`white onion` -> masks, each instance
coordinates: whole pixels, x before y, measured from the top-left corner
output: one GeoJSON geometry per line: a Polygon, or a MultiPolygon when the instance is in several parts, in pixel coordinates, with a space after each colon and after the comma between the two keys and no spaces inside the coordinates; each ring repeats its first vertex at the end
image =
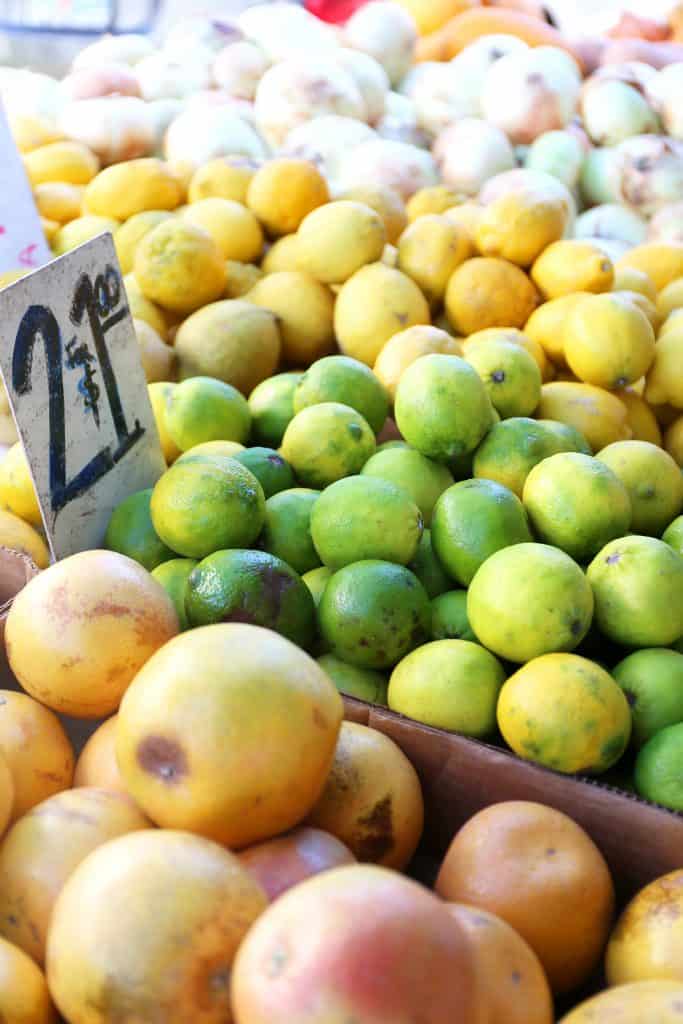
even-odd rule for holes
{"type": "Polygon", "coordinates": [[[248,100],[254,99],[259,81],[270,65],[270,61],[258,46],[248,41],[241,41],[230,44],[222,49],[216,57],[212,67],[213,80],[219,87],[235,97],[248,100]]]}
{"type": "Polygon", "coordinates": [[[375,137],[375,133],[366,123],[353,119],[331,115],[314,119],[301,125],[289,134],[285,144],[280,151],[282,155],[306,160],[314,164],[328,181],[331,191],[338,191],[340,169],[349,152],[354,151],[361,144],[375,137]]]}
{"type": "Polygon", "coordinates": [[[257,132],[242,118],[236,115],[229,105],[219,105],[211,107],[197,108],[184,112],[170,124],[166,135],[165,152],[167,159],[174,164],[198,167],[202,164],[221,156],[242,155],[257,159],[267,156],[267,148],[257,132]]]}
{"type": "Polygon", "coordinates": [[[153,151],[155,144],[154,123],[146,103],[138,98],[126,96],[111,96],[75,101],[65,107],[59,119],[59,128],[69,137],[86,145],[97,154],[104,165],[145,156],[153,151]]]}
{"type": "Polygon", "coordinates": [[[441,133],[434,144],[433,153],[445,184],[458,191],[470,196],[476,196],[484,183],[492,176],[515,166],[515,157],[511,144],[503,131],[482,119],[466,118],[452,124],[441,133]]]}
{"type": "Polygon", "coordinates": [[[411,16],[401,7],[389,0],[374,0],[356,11],[345,25],[344,34],[346,45],[369,54],[383,66],[392,85],[397,85],[408,71],[412,63],[417,39],[417,29],[411,16]]]}
{"type": "Polygon", "coordinates": [[[340,167],[339,180],[339,191],[345,191],[358,186],[375,185],[386,186],[393,189],[406,199],[422,188],[438,184],[438,173],[434,161],[429,153],[409,144],[378,138],[365,142],[347,154],[340,167]]]}

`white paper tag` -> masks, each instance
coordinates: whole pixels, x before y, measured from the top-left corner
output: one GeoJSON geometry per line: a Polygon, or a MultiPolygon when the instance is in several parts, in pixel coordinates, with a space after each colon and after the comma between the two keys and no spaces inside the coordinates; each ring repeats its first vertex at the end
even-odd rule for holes
{"type": "Polygon", "coordinates": [[[137,342],[111,234],[101,235],[0,292],[0,367],[18,430],[28,457],[50,547],[55,558],[101,546],[112,509],[130,493],[153,486],[165,468],[137,342]]]}
{"type": "Polygon", "coordinates": [[[45,265],[51,258],[51,253],[44,236],[30,186],[21,157],[15,145],[3,107],[0,102],[0,273],[17,269],[32,269],[45,265]]]}

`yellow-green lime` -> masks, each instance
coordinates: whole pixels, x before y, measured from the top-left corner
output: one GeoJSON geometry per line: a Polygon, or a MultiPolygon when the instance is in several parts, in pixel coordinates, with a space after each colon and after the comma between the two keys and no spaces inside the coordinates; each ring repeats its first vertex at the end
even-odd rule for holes
{"type": "Polygon", "coordinates": [[[251,472],[232,459],[216,457],[213,461],[198,460],[174,465],[164,473],[153,490],[151,502],[151,516],[155,530],[164,543],[175,552],[186,557],[202,558],[215,551],[226,548],[247,547],[255,541],[261,531],[265,517],[265,499],[261,485],[251,472]]]}
{"type": "Polygon", "coordinates": [[[672,521],[662,535],[662,540],[676,550],[679,554],[683,555],[683,514],[672,521]]]}
{"type": "Polygon", "coordinates": [[[420,509],[425,525],[430,526],[434,507],[439,497],[453,482],[453,477],[448,468],[444,465],[426,457],[403,442],[393,441],[381,446],[377,451],[366,463],[361,471],[362,475],[384,479],[406,490],[420,509]]]}
{"type": "Polygon", "coordinates": [[[295,487],[296,483],[292,468],[278,452],[271,448],[256,446],[257,447],[246,448],[234,456],[235,460],[248,468],[261,483],[266,499],[284,490],[295,487]]]}
{"type": "Polygon", "coordinates": [[[431,354],[420,358],[410,365],[402,375],[397,389],[393,416],[401,433],[410,445],[428,457],[445,462],[475,449],[492,425],[492,407],[483,382],[472,366],[457,355],[431,354]]]}
{"type": "Polygon", "coordinates": [[[320,491],[295,487],[275,494],[265,502],[265,521],[260,540],[261,547],[290,565],[297,573],[304,574],[319,567],[321,561],[312,541],[310,524],[312,511],[320,495],[320,491]]]}
{"type": "Polygon", "coordinates": [[[493,339],[481,344],[474,344],[468,347],[466,358],[479,375],[484,383],[492,404],[502,418],[531,416],[540,401],[542,379],[538,365],[531,355],[519,345],[503,340],[493,339]]]}
{"type": "Polygon", "coordinates": [[[282,442],[281,453],[293,468],[299,482],[304,486],[321,489],[344,477],[359,473],[366,461],[375,452],[376,444],[375,438],[366,420],[355,410],[341,403],[327,402],[305,408],[296,414],[287,427],[282,442]]]}
{"type": "Polygon", "coordinates": [[[248,402],[252,420],[252,435],[255,443],[276,448],[280,446],[287,426],[294,416],[293,397],[297,386],[303,375],[303,372],[285,372],[269,378],[258,384],[250,394],[248,402]]]}
{"type": "Polygon", "coordinates": [[[318,663],[326,672],[338,690],[342,693],[373,704],[386,705],[388,680],[383,674],[375,670],[351,665],[331,654],[324,654],[317,659],[318,663]]]}
{"type": "Polygon", "coordinates": [[[452,578],[465,587],[469,585],[480,566],[495,552],[510,545],[527,542],[532,540],[525,510],[519,498],[505,487],[490,480],[469,479],[455,484],[446,490],[437,502],[432,521],[432,542],[438,558],[452,578]]]}
{"type": "Polygon", "coordinates": [[[663,728],[683,721],[683,654],[666,648],[647,648],[631,653],[612,669],[612,675],[624,692],[631,709],[633,724],[632,738],[636,747],[641,747],[663,728]]]}
{"type": "Polygon", "coordinates": [[[309,590],[295,571],[280,559],[267,552],[238,549],[217,551],[200,562],[190,575],[186,600],[186,609],[191,626],[201,626],[221,622],[241,622],[261,626],[278,632],[302,647],[309,648],[315,635],[315,606],[309,590]]]}
{"type": "Polygon", "coordinates": [[[502,484],[521,498],[526,478],[534,466],[557,451],[555,436],[538,421],[524,417],[515,417],[494,424],[474,454],[472,465],[473,476],[492,480],[502,484]]]}
{"type": "Polygon", "coordinates": [[[390,708],[424,724],[478,738],[489,736],[495,729],[498,697],[505,678],[505,671],[495,656],[478,644],[463,640],[446,639],[427,643],[409,654],[394,668],[389,682],[388,703],[390,708]]]}
{"type": "Polygon", "coordinates": [[[381,431],[389,411],[389,396],[384,386],[367,365],[355,359],[341,355],[333,355],[317,360],[305,373],[296,388],[294,395],[294,409],[296,413],[307,407],[324,402],[338,402],[355,409],[363,416],[376,435],[381,431]]]}
{"type": "Polygon", "coordinates": [[[637,793],[643,798],[677,812],[683,812],[683,721],[658,731],[641,749],[636,760],[634,770],[634,780],[637,793]]]}
{"type": "Polygon", "coordinates": [[[314,545],[323,564],[335,569],[366,559],[378,559],[405,565],[414,558],[423,530],[422,518],[419,510],[406,491],[384,480],[372,477],[352,476],[333,483],[325,489],[316,502],[311,513],[311,534],[314,545]]]}
{"type": "Polygon", "coordinates": [[[417,577],[403,566],[380,560],[365,560],[347,566],[337,571],[327,583],[318,608],[319,625],[323,639],[332,653],[348,663],[368,668],[385,669],[393,667],[403,656],[426,640],[429,634],[431,615],[429,598],[417,577]]]}
{"type": "Polygon", "coordinates": [[[319,605],[324,591],[333,574],[332,570],[325,566],[320,566],[305,573],[302,577],[303,581],[309,589],[313,598],[316,609],[319,605]]]}
{"type": "Polygon", "coordinates": [[[576,451],[588,455],[593,455],[591,447],[578,429],[572,425],[563,423],[555,420],[539,419],[538,424],[544,427],[554,439],[554,452],[569,451],[576,451]]]}
{"type": "Polygon", "coordinates": [[[423,585],[430,599],[450,589],[452,585],[451,579],[441,563],[433,548],[430,530],[424,530],[413,559],[408,563],[408,567],[417,577],[423,585]]]}
{"type": "Polygon", "coordinates": [[[163,586],[174,605],[182,631],[188,629],[190,625],[187,615],[185,603],[188,586],[188,582],[190,575],[199,562],[193,559],[174,558],[158,566],[151,572],[155,579],[163,586]]]}
{"type": "Polygon", "coordinates": [[[149,571],[167,560],[174,558],[175,553],[160,539],[153,525],[150,510],[152,488],[131,494],[117,505],[112,514],[105,534],[104,547],[128,556],[141,564],[149,571]]]}
{"type": "Polygon", "coordinates": [[[511,661],[523,663],[546,653],[568,651],[575,649],[589,630],[593,613],[593,596],[590,585],[580,567],[565,553],[546,544],[521,543],[498,550],[482,564],[471,582],[468,593],[467,612],[471,626],[480,642],[496,654],[511,661]]]}
{"type": "Polygon", "coordinates": [[[431,634],[433,640],[450,639],[457,639],[477,642],[477,638],[471,628],[467,615],[467,591],[463,589],[447,591],[432,600],[432,619],[431,634]]]}
{"type": "Polygon", "coordinates": [[[636,647],[669,646],[683,637],[683,556],[661,540],[647,536],[631,535],[609,542],[596,556],[587,569],[587,576],[595,596],[595,620],[599,629],[607,638],[625,646],[636,647]]]}
{"type": "Polygon", "coordinates": [[[549,457],[532,468],[526,480],[523,492],[523,501],[533,529],[539,540],[556,546],[581,563],[588,561],[609,541],[628,532],[631,520],[631,502],[627,489],[615,473],[599,459],[576,452],[564,452],[549,457]]]}
{"type": "Polygon", "coordinates": [[[219,440],[200,443],[194,446],[182,453],[176,461],[178,463],[184,462],[192,459],[203,458],[212,458],[216,456],[233,458],[240,452],[245,451],[244,446],[238,442],[219,440]]]}
{"type": "Polygon", "coordinates": [[[247,401],[235,387],[222,381],[207,377],[193,377],[178,384],[169,397],[166,408],[166,427],[171,438],[181,451],[185,451],[203,442],[217,440],[227,440],[242,443],[248,439],[251,425],[251,417],[247,401]]]}
{"type": "Polygon", "coordinates": [[[596,458],[608,465],[619,478],[629,492],[632,508],[632,529],[635,533],[659,536],[662,532],[683,509],[683,474],[671,455],[657,445],[641,440],[628,440],[612,443],[597,453],[596,458]]]}

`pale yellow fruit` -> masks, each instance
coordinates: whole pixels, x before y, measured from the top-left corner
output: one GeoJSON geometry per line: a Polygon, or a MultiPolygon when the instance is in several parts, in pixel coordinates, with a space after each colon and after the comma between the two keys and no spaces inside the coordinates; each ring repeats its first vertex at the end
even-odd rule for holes
{"type": "Polygon", "coordinates": [[[77,185],[86,185],[95,177],[100,168],[99,160],[92,151],[80,143],[69,141],[56,141],[34,149],[24,155],[24,165],[30,182],[32,186],[47,182],[64,182],[77,185]]]}
{"type": "Polygon", "coordinates": [[[160,336],[163,340],[167,340],[170,325],[168,316],[154,303],[143,294],[133,272],[125,275],[123,280],[130,313],[133,318],[147,322],[160,336]]]}
{"type": "Polygon", "coordinates": [[[528,189],[505,193],[485,207],[478,221],[475,233],[475,243],[481,255],[500,257],[523,267],[529,267],[546,247],[562,238],[567,222],[569,212],[566,201],[554,195],[548,195],[528,189]]]}
{"type": "Polygon", "coordinates": [[[411,223],[421,217],[430,214],[441,214],[462,202],[464,197],[447,186],[443,185],[425,187],[412,195],[406,205],[407,220],[411,223]]]}
{"type": "Polygon", "coordinates": [[[205,231],[178,218],[174,218],[158,225],[143,238],[136,249],[134,267],[135,277],[144,295],[164,308],[180,314],[188,314],[220,297],[224,292],[226,281],[225,261],[215,242],[205,231]]]}
{"type": "Polygon", "coordinates": [[[114,242],[122,273],[126,275],[133,271],[135,252],[139,243],[154,227],[173,216],[172,212],[161,210],[146,210],[132,216],[115,231],[114,242]]]}
{"type": "Polygon", "coordinates": [[[683,330],[683,309],[676,309],[670,313],[662,324],[659,331],[659,337],[673,330],[683,330]]]}
{"type": "Polygon", "coordinates": [[[556,420],[574,427],[580,432],[595,452],[616,441],[629,439],[631,435],[626,408],[612,393],[589,384],[560,381],[555,381],[543,385],[541,389],[541,399],[535,414],[536,418],[556,420]]]}
{"type": "Polygon", "coordinates": [[[434,326],[418,325],[399,332],[389,339],[378,354],[373,369],[374,373],[385,387],[393,402],[398,384],[403,373],[415,361],[423,356],[435,353],[463,356],[462,344],[450,334],[434,326]]]}
{"type": "Polygon", "coordinates": [[[451,275],[471,254],[471,244],[466,232],[438,214],[428,214],[418,218],[406,228],[399,241],[398,248],[398,268],[414,280],[430,303],[435,304],[443,300],[451,275]]]}
{"type": "Polygon", "coordinates": [[[334,347],[334,297],[329,288],[317,281],[310,275],[300,271],[291,271],[266,275],[244,296],[245,300],[270,311],[277,317],[282,341],[282,355],[285,361],[294,366],[306,366],[332,351],[334,347]]]}
{"type": "Polygon", "coordinates": [[[662,319],[657,309],[657,305],[640,292],[636,292],[628,290],[623,290],[613,289],[611,294],[634,305],[644,313],[651,325],[655,334],[658,332],[662,319]]]}
{"type": "Polygon", "coordinates": [[[447,23],[452,18],[470,6],[467,0],[396,0],[413,17],[419,34],[423,36],[435,32],[447,23]]]}
{"type": "Polygon", "coordinates": [[[397,247],[387,243],[384,247],[381,258],[381,262],[390,267],[397,268],[399,261],[399,251],[397,247]]]}
{"type": "Polygon", "coordinates": [[[340,194],[338,198],[360,202],[375,210],[381,217],[385,226],[387,242],[395,245],[407,224],[407,210],[402,198],[399,193],[386,186],[359,185],[340,194]]]}
{"type": "Polygon", "coordinates": [[[84,186],[70,184],[65,182],[45,182],[34,187],[34,199],[38,210],[42,218],[63,224],[75,219],[81,215],[84,186]]]}
{"type": "Polygon", "coordinates": [[[554,370],[541,345],[526,333],[516,328],[488,328],[469,335],[463,342],[463,346],[466,356],[469,349],[477,345],[486,343],[490,341],[502,341],[511,342],[525,349],[534,359],[537,364],[541,374],[542,381],[546,382],[554,378],[554,370]]]}
{"type": "Polygon", "coordinates": [[[270,235],[277,237],[295,232],[308,213],[330,200],[329,192],[326,181],[313,164],[303,160],[281,158],[269,161],[256,172],[249,185],[247,195],[247,204],[270,235]]]}
{"type": "Polygon", "coordinates": [[[372,366],[384,345],[398,331],[417,324],[430,324],[429,306],[424,296],[413,280],[400,271],[380,263],[375,263],[362,268],[345,283],[338,294],[334,314],[334,328],[338,343],[343,353],[372,366]]]}
{"type": "Polygon", "coordinates": [[[613,290],[623,290],[639,292],[647,297],[652,302],[656,303],[658,298],[657,291],[652,280],[646,272],[635,267],[621,266],[615,266],[614,273],[613,290]]]}
{"type": "Polygon", "coordinates": [[[643,397],[632,387],[614,392],[616,396],[626,408],[628,425],[631,429],[633,439],[645,441],[662,446],[662,434],[656,418],[652,410],[643,397]]]}
{"type": "Polygon", "coordinates": [[[18,435],[13,417],[10,412],[0,412],[0,444],[11,446],[18,440],[18,435]]]}
{"type": "Polygon", "coordinates": [[[120,221],[115,219],[97,215],[88,214],[75,219],[61,226],[52,240],[52,250],[57,255],[61,255],[106,232],[115,233],[120,226],[120,221]]]}
{"type": "Polygon", "coordinates": [[[630,267],[641,270],[648,274],[658,292],[662,290],[673,281],[683,276],[683,243],[646,243],[628,250],[617,262],[617,268],[630,267]]]}
{"type": "Polygon", "coordinates": [[[180,456],[181,452],[170,437],[166,423],[166,410],[168,402],[177,384],[170,382],[155,382],[148,385],[148,392],[163,454],[167,464],[170,465],[180,456]]]}
{"type": "Polygon", "coordinates": [[[469,200],[459,205],[451,207],[444,212],[444,216],[453,223],[465,230],[474,248],[475,242],[477,228],[485,208],[474,200],[469,200]]]}
{"type": "Polygon", "coordinates": [[[133,323],[140,350],[140,357],[144,372],[148,383],[174,380],[176,373],[176,355],[173,348],[166,344],[158,333],[146,321],[133,319],[133,323]]]}
{"type": "Polygon", "coordinates": [[[253,263],[246,263],[234,260],[226,260],[226,267],[227,280],[224,296],[229,299],[235,299],[244,296],[263,276],[263,270],[253,263]]]}
{"type": "Polygon", "coordinates": [[[212,197],[196,201],[183,209],[181,216],[184,220],[206,231],[212,238],[226,260],[233,260],[249,263],[259,259],[263,248],[263,233],[259,222],[252,212],[243,205],[235,201],[218,197],[212,197]]]}
{"type": "Polygon", "coordinates": [[[664,447],[678,465],[683,468],[683,415],[681,415],[670,425],[666,431],[664,438],[664,447]]]}
{"type": "Polygon", "coordinates": [[[83,198],[84,211],[97,215],[111,217],[122,221],[145,210],[173,210],[182,203],[183,195],[180,183],[167,164],[156,158],[144,158],[125,161],[105,168],[87,185],[83,198]]]}
{"type": "Polygon", "coordinates": [[[564,326],[570,313],[579,301],[591,293],[580,291],[543,303],[531,315],[524,326],[524,333],[541,345],[547,356],[556,367],[567,367],[564,351],[564,326]]]}
{"type": "Polygon", "coordinates": [[[683,276],[672,281],[662,289],[657,298],[657,309],[663,319],[665,319],[673,312],[683,308],[683,276]]]}
{"type": "Polygon", "coordinates": [[[215,159],[208,162],[195,171],[189,183],[188,192],[188,199],[191,204],[199,200],[214,197],[229,199],[242,203],[246,202],[248,188],[258,166],[250,157],[234,155],[215,159]]]}
{"type": "Polygon", "coordinates": [[[601,249],[594,245],[580,240],[561,240],[549,245],[534,262],[531,271],[531,278],[546,299],[553,299],[579,291],[598,293],[609,291],[613,286],[614,270],[612,262],[601,249]]]}
{"type": "Polygon", "coordinates": [[[445,304],[449,319],[458,334],[467,335],[489,327],[523,327],[537,304],[538,296],[535,287],[525,273],[516,265],[504,260],[493,258],[476,257],[465,261],[451,276],[445,293],[445,304]]]}
{"type": "Polygon", "coordinates": [[[620,984],[607,989],[577,1006],[567,1015],[562,1017],[559,1024],[656,1024],[679,1024],[683,994],[683,985],[678,981],[660,979],[634,982],[629,984],[620,984]]]}
{"type": "Polygon", "coordinates": [[[27,954],[4,938],[0,938],[0,1019],[8,1024],[54,1024],[56,1016],[46,980],[41,970],[27,954]]]}
{"type": "Polygon", "coordinates": [[[43,234],[50,247],[57,236],[57,234],[61,227],[60,222],[41,217],[40,221],[43,234]]]}
{"type": "Polygon", "coordinates": [[[30,524],[13,513],[4,509],[0,509],[0,546],[21,552],[31,558],[38,568],[44,569],[49,565],[50,555],[47,546],[42,538],[30,524]]]}
{"type": "Polygon", "coordinates": [[[614,293],[587,296],[574,306],[566,321],[563,333],[565,358],[572,372],[584,382],[608,389],[622,388],[633,383],[647,373],[655,355],[655,335],[649,320],[637,306],[614,293]]]}
{"type": "Polygon", "coordinates": [[[293,271],[301,269],[299,265],[299,241],[298,234],[289,234],[280,238],[271,245],[261,261],[261,268],[265,274],[269,274],[284,271],[293,271]]]}
{"type": "Polygon", "coordinates": [[[26,153],[51,143],[64,140],[64,136],[51,122],[43,118],[26,115],[10,115],[8,119],[11,133],[14,141],[20,153],[26,153]]]}
{"type": "Polygon", "coordinates": [[[324,205],[313,211],[305,217],[298,230],[298,260],[301,270],[308,272],[320,282],[328,284],[343,283],[363,266],[381,259],[386,240],[386,232],[383,221],[375,210],[359,202],[348,200],[340,200],[324,205]]]}
{"type": "Polygon", "coordinates": [[[667,404],[683,410],[683,330],[672,330],[659,337],[655,347],[654,359],[647,375],[644,397],[648,403],[655,405],[667,404]]]}
{"type": "Polygon", "coordinates": [[[27,522],[34,526],[42,527],[42,520],[39,506],[25,453],[22,444],[18,440],[7,452],[0,462],[0,503],[8,510],[27,522]]]}

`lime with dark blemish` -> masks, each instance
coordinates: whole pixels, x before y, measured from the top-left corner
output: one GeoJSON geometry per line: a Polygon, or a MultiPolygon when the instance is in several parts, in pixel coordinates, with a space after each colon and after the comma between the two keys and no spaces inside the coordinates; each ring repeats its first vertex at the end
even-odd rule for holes
{"type": "Polygon", "coordinates": [[[319,623],[323,639],[332,653],[345,662],[365,668],[384,669],[393,667],[403,656],[428,638],[431,618],[431,610],[428,595],[417,577],[405,567],[381,560],[365,560],[348,565],[335,573],[326,586],[318,610],[319,623]]]}
{"type": "Polygon", "coordinates": [[[636,747],[642,746],[663,728],[683,722],[683,654],[664,648],[650,648],[637,651],[627,656],[614,667],[612,675],[624,692],[631,708],[633,723],[632,739],[636,747]]]}
{"type": "Polygon", "coordinates": [[[351,665],[331,654],[324,654],[317,659],[319,664],[327,673],[338,690],[342,693],[371,703],[385,706],[387,702],[387,691],[388,681],[384,674],[375,670],[351,665]]]}
{"type": "Polygon", "coordinates": [[[233,456],[236,460],[249,469],[260,482],[266,499],[297,484],[291,467],[281,455],[271,448],[263,447],[251,447],[239,452],[233,456]]]}
{"type": "Polygon", "coordinates": [[[453,484],[453,477],[447,467],[430,459],[401,442],[389,442],[393,447],[387,448],[383,446],[370,458],[361,471],[363,476],[381,478],[405,489],[420,509],[425,525],[430,525],[435,504],[442,493],[453,484]]]}
{"type": "Polygon", "coordinates": [[[434,598],[452,588],[452,582],[433,548],[430,531],[425,529],[418,545],[414,558],[408,563],[408,567],[422,583],[430,599],[434,598]]]}
{"type": "Polygon", "coordinates": [[[376,449],[375,437],[369,425],[363,416],[349,406],[334,402],[327,402],[310,406],[297,413],[286,429],[281,446],[281,454],[290,463],[300,483],[304,486],[321,489],[342,478],[358,473],[376,449]]]}
{"type": "Polygon", "coordinates": [[[162,585],[173,602],[179,620],[181,631],[188,629],[190,624],[187,615],[185,605],[189,576],[197,565],[197,561],[193,559],[186,559],[174,558],[159,565],[152,572],[152,576],[162,585]]]}
{"type": "Polygon", "coordinates": [[[281,443],[287,426],[294,416],[293,398],[295,389],[303,376],[303,372],[286,372],[270,377],[262,382],[251,392],[248,402],[252,418],[252,438],[259,444],[277,448],[281,443]]]}
{"type": "Polygon", "coordinates": [[[458,639],[476,642],[478,641],[470,625],[467,615],[467,590],[451,590],[434,598],[431,603],[432,615],[431,635],[434,640],[449,639],[458,639]]]}
{"type": "Polygon", "coordinates": [[[150,509],[152,489],[147,489],[130,495],[117,505],[112,514],[105,534],[104,545],[107,549],[123,554],[137,561],[149,571],[167,560],[174,558],[175,553],[160,539],[153,525],[150,509]]]}
{"type": "Polygon", "coordinates": [[[263,549],[280,558],[302,575],[320,566],[321,560],[313,544],[310,525],[312,511],[320,495],[319,491],[313,489],[292,487],[269,498],[266,503],[264,528],[260,538],[260,545],[263,549]]]}
{"type": "Polygon", "coordinates": [[[666,727],[658,732],[643,746],[636,760],[634,772],[634,780],[637,793],[643,798],[678,812],[683,812],[683,722],[666,727]]]}
{"type": "Polygon", "coordinates": [[[309,368],[298,384],[294,393],[294,410],[296,414],[309,406],[326,402],[339,402],[357,410],[366,420],[376,435],[381,431],[389,411],[389,396],[385,387],[366,364],[347,356],[333,355],[318,360],[309,368]]]}
{"type": "Polygon", "coordinates": [[[186,599],[187,616],[192,626],[201,626],[221,622],[241,622],[265,627],[276,631],[304,648],[310,647],[315,636],[315,606],[309,590],[295,571],[283,561],[266,552],[238,549],[218,551],[203,560],[193,571],[189,578],[186,599]]]}

